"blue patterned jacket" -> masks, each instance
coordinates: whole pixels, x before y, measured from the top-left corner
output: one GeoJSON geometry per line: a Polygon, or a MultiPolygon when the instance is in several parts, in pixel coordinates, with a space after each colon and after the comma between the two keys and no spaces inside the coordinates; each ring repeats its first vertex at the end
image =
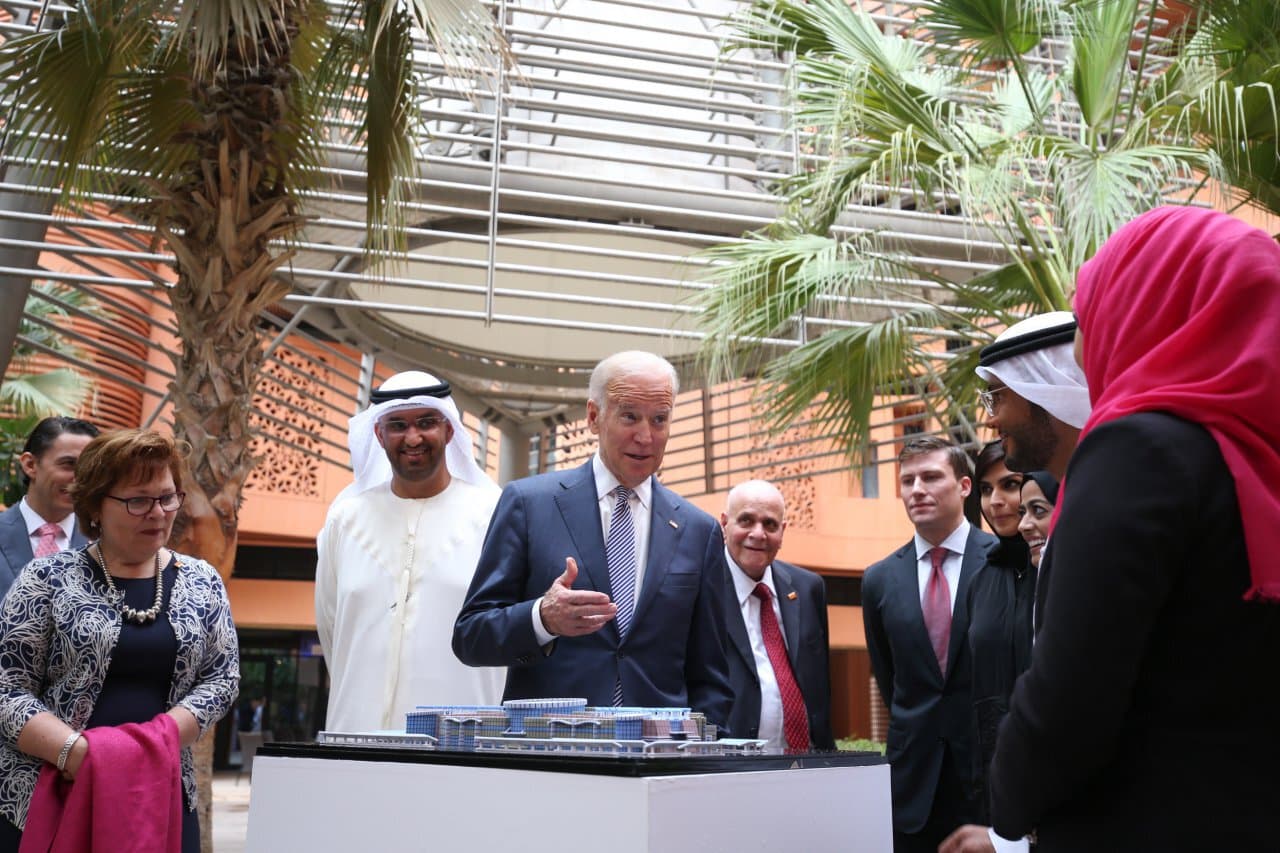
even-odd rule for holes
{"type": "MultiPolygon", "coordinates": [[[[0,815],[22,828],[42,762],[17,750],[16,741],[27,721],[42,710],[52,713],[77,730],[83,729],[98,699],[121,628],[121,617],[106,586],[96,578],[87,549],[76,549],[32,561],[20,574],[0,608],[0,815]]],[[[240,676],[237,638],[225,589],[217,572],[209,563],[175,553],[177,573],[165,612],[177,639],[177,654],[169,695],[170,706],[183,706],[195,716],[202,734],[227,712],[236,698],[240,676]]],[[[182,750],[182,778],[188,804],[195,805],[195,778],[190,747],[182,750]]]]}

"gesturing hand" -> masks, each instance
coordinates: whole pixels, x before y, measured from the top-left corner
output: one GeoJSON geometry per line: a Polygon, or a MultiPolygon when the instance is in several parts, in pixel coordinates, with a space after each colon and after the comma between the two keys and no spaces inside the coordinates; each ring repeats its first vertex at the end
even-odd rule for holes
{"type": "Polygon", "coordinates": [[[559,636],[580,636],[593,633],[616,616],[617,608],[603,592],[588,590],[576,590],[571,587],[579,573],[575,559],[567,556],[565,570],[552,584],[541,600],[539,613],[544,627],[553,634],[559,636]]]}
{"type": "Polygon", "coordinates": [[[995,853],[988,831],[987,827],[970,824],[966,824],[958,828],[942,842],[938,849],[940,853],[995,853]]]}

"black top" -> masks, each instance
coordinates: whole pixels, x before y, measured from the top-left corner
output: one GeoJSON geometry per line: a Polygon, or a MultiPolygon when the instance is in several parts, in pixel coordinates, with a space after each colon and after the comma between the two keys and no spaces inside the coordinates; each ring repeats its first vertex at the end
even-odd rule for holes
{"type": "Polygon", "coordinates": [[[1280,703],[1280,606],[1243,601],[1251,578],[1234,481],[1214,438],[1199,425],[1162,413],[1142,413],[1107,422],[1084,437],[1071,462],[1040,579],[1047,588],[1030,670],[1017,682],[990,771],[990,801],[994,828],[1008,838],[1037,829],[1041,853],[1060,851],[1273,851],[1280,836],[1280,744],[1276,721],[1280,703]]]}
{"type": "Polygon", "coordinates": [[[1030,563],[1028,546],[1020,534],[1012,537],[1000,537],[1000,542],[990,554],[987,567],[975,576],[968,592],[969,629],[968,638],[972,665],[973,733],[973,798],[980,822],[989,823],[986,789],[987,772],[994,752],[998,727],[1005,715],[1016,678],[1030,665],[1032,641],[1032,614],[1036,573],[1030,563]]]}
{"type": "MultiPolygon", "coordinates": [[[[176,636],[165,612],[177,572],[172,558],[163,571],[164,603],[157,619],[145,626],[123,619],[119,639],[110,661],[103,687],[86,727],[109,726],[148,721],[170,708],[169,697],[177,650],[176,636]]],[[[148,610],[154,601],[155,578],[120,578],[112,575],[114,585],[124,592],[126,605],[138,610],[148,610]]],[[[101,567],[95,564],[95,572],[101,576],[101,567]]]]}

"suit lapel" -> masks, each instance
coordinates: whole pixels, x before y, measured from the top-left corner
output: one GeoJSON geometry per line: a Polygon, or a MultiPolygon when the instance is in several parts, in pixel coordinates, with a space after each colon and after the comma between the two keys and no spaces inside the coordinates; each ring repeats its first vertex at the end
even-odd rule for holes
{"type": "Polygon", "coordinates": [[[656,598],[683,533],[683,517],[679,498],[652,479],[652,503],[647,560],[643,579],[632,622],[643,617],[647,609],[656,598]]]}
{"type": "Polygon", "coordinates": [[[727,631],[733,647],[744,663],[747,671],[758,683],[758,675],[755,662],[743,616],[736,586],[733,581],[732,568],[724,563],[725,581],[724,609],[727,631]]]}
{"type": "Polygon", "coordinates": [[[586,578],[590,588],[612,595],[605,555],[605,547],[592,464],[589,460],[585,465],[567,473],[561,481],[561,491],[555,496],[555,500],[574,545],[577,555],[579,578],[586,578]]]}
{"type": "Polygon", "coordinates": [[[790,569],[776,561],[772,565],[773,582],[782,616],[783,628],[787,644],[788,654],[792,667],[793,673],[798,673],[797,656],[800,641],[802,616],[798,598],[791,577],[790,569]]]}
{"type": "Polygon", "coordinates": [[[33,558],[25,520],[16,505],[0,516],[0,547],[11,570],[11,574],[14,578],[22,567],[33,558]]]}
{"type": "Polygon", "coordinates": [[[70,548],[75,549],[82,548],[88,544],[88,539],[81,533],[78,521],[78,519],[73,525],[70,541],[70,548]]]}
{"type": "Polygon", "coordinates": [[[924,619],[918,570],[919,559],[916,554],[914,539],[896,554],[900,562],[900,570],[893,576],[898,585],[897,593],[907,608],[910,617],[918,627],[915,633],[920,659],[926,661],[930,670],[940,681],[942,677],[924,619]]]}
{"type": "Polygon", "coordinates": [[[950,636],[948,646],[948,655],[947,678],[954,671],[958,657],[967,641],[968,617],[966,602],[967,598],[967,590],[973,577],[986,563],[988,549],[975,534],[979,532],[976,527],[972,527],[966,540],[959,581],[955,594],[950,636]]]}

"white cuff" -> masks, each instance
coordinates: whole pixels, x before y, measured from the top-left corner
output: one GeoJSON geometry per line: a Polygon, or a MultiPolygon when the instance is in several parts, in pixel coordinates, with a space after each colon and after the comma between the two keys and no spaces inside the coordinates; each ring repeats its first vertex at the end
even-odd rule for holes
{"type": "Polygon", "coordinates": [[[996,853],[1029,853],[1029,842],[1025,837],[1015,841],[1006,839],[996,833],[993,828],[988,827],[989,838],[996,853]]]}
{"type": "Polygon", "coordinates": [[[555,635],[551,634],[544,625],[540,615],[541,596],[534,603],[532,610],[532,626],[539,646],[545,646],[550,643],[555,639],[555,635]]]}

